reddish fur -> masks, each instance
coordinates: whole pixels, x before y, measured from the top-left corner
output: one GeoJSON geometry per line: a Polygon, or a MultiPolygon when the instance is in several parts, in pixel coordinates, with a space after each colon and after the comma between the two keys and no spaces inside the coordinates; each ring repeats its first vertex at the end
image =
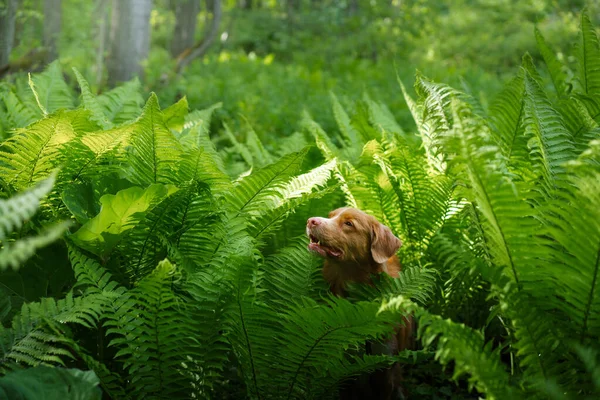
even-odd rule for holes
{"type": "MultiPolygon", "coordinates": [[[[371,284],[372,274],[386,273],[393,278],[398,277],[402,269],[396,253],[402,242],[395,237],[389,228],[381,224],[373,217],[359,210],[351,208],[341,208],[331,212],[328,219],[312,218],[307,221],[307,234],[319,239],[323,246],[312,245],[308,247],[325,257],[323,276],[336,296],[345,297],[347,284],[351,282],[371,284]],[[326,247],[342,253],[338,256],[314,248],[326,247]],[[345,222],[350,222],[353,226],[346,226],[345,222]]],[[[369,398],[388,399],[395,398],[401,390],[401,366],[397,364],[387,370],[372,375],[371,382],[377,394],[369,392],[369,398]]],[[[403,319],[403,324],[396,327],[394,335],[385,341],[387,354],[395,354],[402,350],[414,348],[414,322],[411,316],[403,319]]],[[[355,393],[349,398],[357,398],[355,393]]]]}

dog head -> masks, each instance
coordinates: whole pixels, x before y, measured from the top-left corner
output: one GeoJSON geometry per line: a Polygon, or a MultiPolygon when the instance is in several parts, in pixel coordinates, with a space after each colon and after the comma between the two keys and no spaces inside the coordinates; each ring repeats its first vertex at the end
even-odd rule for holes
{"type": "Polygon", "coordinates": [[[308,219],[306,231],[310,241],[309,250],[325,258],[342,262],[348,262],[366,264],[376,263],[380,264],[384,263],[397,252],[401,245],[401,241],[394,235],[388,227],[380,223],[374,217],[354,208],[339,208],[329,213],[328,218],[314,217],[308,219]]]}

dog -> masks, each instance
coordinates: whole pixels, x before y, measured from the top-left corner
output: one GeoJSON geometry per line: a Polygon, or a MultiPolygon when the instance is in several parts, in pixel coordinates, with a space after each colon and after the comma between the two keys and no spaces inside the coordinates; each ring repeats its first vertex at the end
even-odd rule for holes
{"type": "MultiPolygon", "coordinates": [[[[394,278],[398,277],[401,272],[401,265],[396,253],[402,245],[401,240],[393,234],[389,227],[382,224],[374,217],[358,209],[345,207],[330,212],[328,218],[312,217],[307,220],[306,232],[310,242],[307,249],[325,259],[322,273],[333,294],[340,297],[347,297],[347,285],[352,282],[357,283],[371,284],[372,275],[385,273],[394,278]]],[[[407,394],[401,386],[402,375],[401,366],[397,363],[386,370],[381,370],[371,374],[367,384],[355,382],[341,392],[340,399],[373,399],[392,400],[406,398],[407,394]]],[[[404,318],[403,325],[397,327],[394,334],[383,343],[367,343],[367,352],[393,355],[403,350],[414,349],[414,322],[411,316],[404,318]]]]}

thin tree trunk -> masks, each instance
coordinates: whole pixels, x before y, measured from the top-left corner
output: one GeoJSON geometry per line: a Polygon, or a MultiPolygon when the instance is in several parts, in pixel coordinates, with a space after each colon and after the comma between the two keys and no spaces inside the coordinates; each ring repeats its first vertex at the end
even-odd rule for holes
{"type": "Polygon", "coordinates": [[[207,0],[207,9],[212,9],[213,16],[207,32],[202,40],[192,48],[188,48],[179,55],[177,61],[177,72],[179,73],[194,59],[203,56],[212,44],[217,35],[222,17],[221,0],[207,0]]]}
{"type": "Polygon", "coordinates": [[[181,54],[184,50],[193,46],[194,42],[194,38],[197,21],[197,16],[200,8],[200,4],[199,0],[184,0],[176,2],[175,9],[176,23],[171,46],[171,53],[174,58],[181,54]]]}
{"type": "Polygon", "coordinates": [[[0,5],[0,69],[2,69],[8,65],[10,56],[14,42],[16,12],[18,5],[18,0],[4,0],[0,5]]]}
{"type": "Polygon", "coordinates": [[[44,0],[44,15],[43,44],[47,51],[46,62],[51,62],[58,58],[59,55],[58,50],[58,43],[61,32],[62,16],[62,0],[44,0]]]}
{"type": "Polygon", "coordinates": [[[104,62],[104,57],[106,49],[106,45],[108,22],[108,0],[98,0],[96,16],[99,21],[97,33],[98,43],[98,47],[96,57],[96,86],[100,87],[103,78],[104,62]]]}
{"type": "Polygon", "coordinates": [[[152,8],[152,0],[119,0],[113,2],[114,7],[112,21],[113,25],[111,35],[112,40],[111,52],[108,65],[108,82],[110,86],[114,86],[118,83],[130,80],[134,77],[142,74],[141,62],[148,57],[150,42],[150,15],[152,8]]]}

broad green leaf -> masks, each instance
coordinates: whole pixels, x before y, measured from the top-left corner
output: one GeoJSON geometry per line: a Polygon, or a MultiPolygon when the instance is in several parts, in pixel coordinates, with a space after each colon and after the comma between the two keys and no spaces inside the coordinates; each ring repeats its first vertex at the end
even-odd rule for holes
{"type": "Polygon", "coordinates": [[[177,191],[176,187],[159,184],[152,184],[145,190],[138,187],[133,187],[120,191],[115,195],[108,194],[100,197],[101,207],[100,213],[88,221],[76,232],[69,237],[79,246],[97,255],[106,256],[121,239],[123,233],[133,228],[144,216],[150,210],[168,196],[177,191]]]}

